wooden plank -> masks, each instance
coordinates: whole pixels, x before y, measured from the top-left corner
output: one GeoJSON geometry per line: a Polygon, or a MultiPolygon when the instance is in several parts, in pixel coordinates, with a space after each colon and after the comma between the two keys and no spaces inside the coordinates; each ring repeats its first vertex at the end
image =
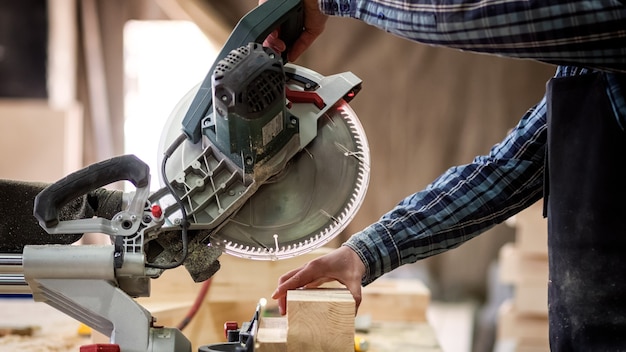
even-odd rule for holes
{"type": "Polygon", "coordinates": [[[354,352],[354,334],[355,302],[349,291],[345,289],[319,288],[315,289],[289,290],[287,294],[287,317],[288,323],[287,342],[287,352],[306,351],[354,352]]]}
{"type": "Polygon", "coordinates": [[[358,311],[358,317],[370,316],[372,321],[418,322],[425,322],[427,309],[430,302],[430,291],[420,280],[402,279],[379,279],[367,286],[362,288],[362,301],[358,311]]]}
{"type": "Polygon", "coordinates": [[[262,317],[260,320],[256,338],[257,345],[256,352],[287,352],[287,327],[288,322],[286,317],[262,317]]]}
{"type": "Polygon", "coordinates": [[[547,282],[541,283],[529,283],[515,287],[514,299],[515,309],[522,314],[535,315],[547,317],[548,313],[548,291],[547,282]]]}
{"type": "Polygon", "coordinates": [[[442,352],[442,348],[439,344],[433,327],[429,323],[409,322],[374,322],[368,332],[362,335],[369,344],[368,352],[397,352],[401,351],[422,352],[442,352]]]}
{"type": "Polygon", "coordinates": [[[517,244],[507,244],[501,248],[499,257],[500,259],[500,270],[499,274],[502,282],[514,285],[514,302],[516,310],[523,314],[536,314],[545,316],[548,312],[547,301],[548,279],[548,263],[547,258],[539,257],[532,255],[527,255],[519,250],[517,244]]]}
{"type": "Polygon", "coordinates": [[[509,340],[515,341],[516,346],[541,346],[545,351],[549,351],[548,328],[548,321],[547,317],[521,314],[516,308],[512,301],[506,301],[500,308],[498,315],[497,339],[502,341],[509,340]]]}
{"type": "Polygon", "coordinates": [[[499,276],[501,281],[505,283],[517,285],[527,283],[547,283],[548,279],[548,262],[547,258],[527,255],[519,249],[519,245],[512,243],[506,243],[501,249],[499,254],[500,266],[499,276]]]}
{"type": "Polygon", "coordinates": [[[547,219],[543,217],[543,201],[539,201],[526,209],[515,216],[516,232],[516,242],[520,251],[525,255],[533,255],[547,258],[548,253],[547,240],[547,219]]]}

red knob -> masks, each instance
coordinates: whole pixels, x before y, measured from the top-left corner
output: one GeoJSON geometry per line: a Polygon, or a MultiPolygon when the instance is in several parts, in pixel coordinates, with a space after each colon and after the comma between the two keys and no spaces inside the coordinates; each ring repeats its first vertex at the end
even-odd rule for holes
{"type": "Polygon", "coordinates": [[[153,205],[150,210],[151,210],[152,216],[156,219],[157,219],[161,218],[162,214],[162,208],[158,205],[153,205]]]}
{"type": "Polygon", "coordinates": [[[80,352],[120,352],[120,348],[119,345],[115,344],[93,344],[89,345],[84,345],[80,347],[80,352]]]}
{"type": "Polygon", "coordinates": [[[235,330],[239,329],[238,324],[236,321],[228,321],[224,323],[224,333],[225,337],[228,337],[228,331],[235,330]]]}

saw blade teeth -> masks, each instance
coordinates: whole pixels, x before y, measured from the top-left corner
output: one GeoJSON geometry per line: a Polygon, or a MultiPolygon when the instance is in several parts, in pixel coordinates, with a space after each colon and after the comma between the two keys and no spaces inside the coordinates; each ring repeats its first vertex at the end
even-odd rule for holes
{"type": "MultiPolygon", "coordinates": [[[[325,244],[346,228],[363,202],[369,181],[370,165],[370,156],[367,140],[363,128],[350,107],[345,102],[337,105],[336,109],[328,111],[325,118],[328,122],[327,126],[331,130],[328,146],[336,149],[335,155],[342,154],[345,158],[341,158],[343,167],[350,167],[349,182],[349,188],[343,188],[342,201],[335,206],[331,203],[321,203],[333,205],[325,210],[320,206],[320,213],[324,219],[317,229],[303,238],[288,232],[284,238],[295,238],[290,242],[286,241],[278,243],[274,240],[259,241],[241,236],[245,227],[252,227],[240,219],[230,222],[236,226],[242,226],[242,231],[237,230],[219,234],[231,239],[225,247],[226,253],[245,258],[261,260],[273,260],[289,258],[308,252],[325,244]],[[349,142],[344,136],[349,135],[349,142]]],[[[309,159],[324,155],[312,145],[303,149],[303,153],[308,153],[309,159]]],[[[331,149],[322,149],[321,152],[329,152],[331,149]]],[[[295,231],[296,227],[287,230],[295,231]]],[[[344,173],[340,177],[345,177],[344,173]]]]}

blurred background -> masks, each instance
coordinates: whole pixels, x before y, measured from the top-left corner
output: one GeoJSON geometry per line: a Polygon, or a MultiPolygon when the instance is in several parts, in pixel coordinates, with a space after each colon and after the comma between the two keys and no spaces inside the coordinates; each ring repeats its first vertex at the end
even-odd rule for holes
{"type": "MultiPolygon", "coordinates": [[[[253,0],[0,0],[0,178],[50,182],[84,166],[122,153],[134,153],[157,169],[158,143],[163,124],[177,101],[206,75],[218,51],[237,21],[258,3],[253,0]]],[[[352,19],[330,17],[325,34],[295,63],[326,75],[350,70],[363,80],[363,89],[351,104],[366,131],[371,151],[371,181],[365,202],[355,219],[332,246],[337,246],[350,235],[376,220],[404,197],[423,188],[449,167],[470,162],[474,156],[487,153],[543,94],[545,83],[553,73],[554,67],[530,61],[507,59],[412,43],[352,19]]],[[[495,345],[493,306],[500,303],[501,296],[494,268],[502,246],[515,240],[515,228],[503,224],[451,251],[403,268],[392,274],[398,277],[413,277],[423,281],[431,291],[434,307],[459,307],[459,314],[448,320],[449,324],[466,321],[464,351],[492,351],[495,345]]]]}

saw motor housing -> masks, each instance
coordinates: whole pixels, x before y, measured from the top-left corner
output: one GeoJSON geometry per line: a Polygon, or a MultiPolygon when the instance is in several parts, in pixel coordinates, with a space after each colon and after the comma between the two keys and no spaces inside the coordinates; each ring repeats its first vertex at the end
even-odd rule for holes
{"type": "Polygon", "coordinates": [[[296,119],[292,119],[285,105],[285,76],[282,59],[272,50],[257,43],[250,43],[230,52],[227,57],[219,61],[212,76],[213,100],[213,114],[203,120],[203,134],[234,162],[247,173],[254,172],[255,165],[271,157],[283,148],[286,144],[298,131],[296,119]]]}

